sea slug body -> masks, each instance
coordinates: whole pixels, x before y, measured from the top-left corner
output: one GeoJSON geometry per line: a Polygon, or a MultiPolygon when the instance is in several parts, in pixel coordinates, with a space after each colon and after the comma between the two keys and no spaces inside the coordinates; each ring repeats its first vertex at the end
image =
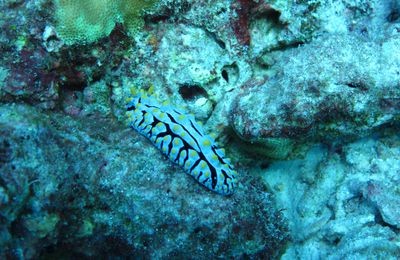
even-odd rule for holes
{"type": "Polygon", "coordinates": [[[127,115],[128,125],[152,141],[155,146],[168,156],[170,160],[184,168],[187,173],[189,174],[201,184],[213,191],[223,195],[229,195],[233,193],[237,183],[237,173],[230,164],[230,160],[225,157],[224,150],[216,147],[215,140],[210,136],[204,133],[203,127],[195,120],[194,116],[166,102],[162,103],[153,95],[142,90],[137,92],[132,88],[131,95],[127,100],[127,115]]]}

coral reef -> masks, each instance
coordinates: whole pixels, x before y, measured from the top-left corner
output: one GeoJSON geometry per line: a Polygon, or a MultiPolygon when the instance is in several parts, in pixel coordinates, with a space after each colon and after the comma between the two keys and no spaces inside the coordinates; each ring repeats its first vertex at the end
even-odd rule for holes
{"type": "MultiPolygon", "coordinates": [[[[259,64],[254,67],[254,77],[241,85],[241,90],[233,104],[233,112],[231,124],[239,135],[246,140],[266,146],[262,153],[269,157],[286,158],[290,153],[277,154],[268,152],[270,140],[276,139],[287,140],[301,146],[310,142],[331,142],[332,140],[364,137],[385,126],[399,122],[399,103],[400,57],[395,52],[400,46],[400,38],[397,32],[398,23],[388,19],[391,12],[396,12],[396,6],[375,1],[369,4],[353,3],[348,2],[334,7],[326,2],[314,10],[318,30],[314,31],[314,39],[309,43],[305,43],[303,38],[297,44],[281,42],[280,38],[285,34],[267,31],[263,33],[259,30],[268,28],[255,20],[253,30],[258,32],[252,39],[257,47],[249,50],[259,64]],[[331,13],[339,8],[352,11],[343,17],[331,13]],[[332,23],[338,23],[334,18],[341,19],[342,26],[331,28],[332,23]],[[365,22],[365,17],[371,17],[370,21],[365,22]],[[356,12],[351,8],[361,8],[356,12]],[[257,41],[258,37],[266,42],[257,41]],[[270,36],[274,40],[268,40],[270,36]],[[283,43],[285,47],[280,47],[283,43]]],[[[279,21],[292,20],[285,15],[279,17],[279,21]]]]}
{"type": "MultiPolygon", "coordinates": [[[[119,65],[132,41],[123,31],[120,27],[116,27],[109,37],[97,45],[74,47],[66,45],[58,38],[54,27],[55,21],[51,15],[54,8],[50,1],[36,1],[32,0],[9,4],[4,1],[0,2],[0,6],[4,12],[1,21],[0,47],[3,53],[2,59],[0,59],[0,102],[24,102],[47,109],[56,109],[62,107],[75,107],[74,102],[94,102],[93,98],[85,99],[76,97],[82,96],[85,88],[96,84],[101,78],[110,89],[111,80],[109,76],[105,76],[107,71],[114,70],[119,65]]],[[[84,107],[83,109],[73,109],[72,113],[78,113],[87,114],[84,107]]],[[[104,100],[111,98],[103,96],[104,91],[100,91],[98,99],[104,100]]],[[[108,104],[108,109],[102,111],[109,112],[112,105],[108,104]]],[[[90,93],[86,89],[86,94],[90,93]]]]}
{"type": "Polygon", "coordinates": [[[57,26],[56,30],[61,39],[68,44],[93,42],[102,37],[109,35],[118,20],[118,5],[117,1],[102,0],[98,1],[55,0],[55,6],[57,22],[57,26]]]}
{"type": "Polygon", "coordinates": [[[92,258],[102,256],[110,258],[252,258],[315,259],[396,258],[399,254],[399,200],[400,56],[400,2],[395,0],[314,0],[310,1],[258,0],[168,0],[156,1],[112,0],[88,1],[64,0],[0,0],[0,51],[0,258],[92,258]],[[169,162],[144,138],[124,125],[127,96],[131,87],[146,89],[151,86],[162,100],[172,100],[178,106],[185,106],[195,119],[203,123],[205,131],[216,133],[215,141],[226,148],[238,173],[237,193],[227,197],[212,193],[185,175],[183,170],[169,162]]]}
{"type": "Polygon", "coordinates": [[[142,13],[144,9],[153,7],[159,1],[155,0],[89,0],[85,1],[75,0],[55,0],[55,5],[57,24],[57,33],[66,44],[82,44],[94,42],[101,38],[109,35],[117,23],[124,23],[128,31],[133,34],[139,30],[143,25],[142,13]]]}
{"type": "Polygon", "coordinates": [[[274,207],[274,200],[267,188],[255,177],[242,175],[244,183],[254,183],[242,187],[235,196],[229,198],[210,192],[187,177],[180,168],[174,166],[138,134],[110,120],[95,118],[91,120],[74,118],[58,113],[44,113],[37,109],[22,105],[2,105],[0,109],[0,210],[0,234],[1,258],[30,258],[63,256],[68,257],[93,257],[102,255],[111,257],[178,258],[192,256],[197,258],[254,256],[263,257],[277,255],[288,239],[285,221],[281,216],[281,212],[274,207]]]}
{"type": "Polygon", "coordinates": [[[372,136],[347,145],[341,145],[330,149],[325,146],[317,146],[308,152],[304,160],[274,163],[268,170],[262,170],[266,181],[275,188],[277,199],[281,205],[285,205],[286,209],[285,214],[289,220],[289,225],[293,235],[293,243],[282,257],[283,259],[308,258],[350,259],[355,256],[359,258],[389,258],[400,254],[399,239],[399,213],[398,208],[400,195],[398,191],[400,166],[399,160],[400,152],[400,136],[396,133],[388,132],[380,136],[372,136]],[[288,197],[295,198],[288,204],[288,197]]]}
{"type": "Polygon", "coordinates": [[[56,100],[59,98],[58,93],[58,86],[53,82],[57,77],[56,72],[52,70],[55,59],[49,55],[41,45],[40,41],[42,29],[45,27],[46,21],[42,19],[44,15],[41,8],[46,8],[48,1],[38,1],[34,3],[33,1],[16,1],[12,3],[5,1],[0,1],[0,8],[5,12],[2,12],[0,25],[1,29],[0,38],[0,47],[2,54],[0,61],[1,74],[0,79],[0,100],[10,102],[15,98],[29,100],[30,103],[36,104],[40,103],[42,107],[50,108],[55,106],[56,100]]]}
{"type": "Polygon", "coordinates": [[[298,142],[311,141],[326,141],[341,137],[362,137],[370,134],[379,127],[399,120],[399,104],[396,98],[400,96],[398,85],[400,78],[400,57],[392,53],[400,47],[400,37],[391,37],[377,43],[363,40],[358,37],[329,34],[329,36],[318,38],[311,43],[282,53],[267,54],[274,62],[270,69],[277,72],[263,84],[245,85],[235,102],[232,123],[236,131],[244,138],[250,140],[265,138],[290,138],[298,142]]]}

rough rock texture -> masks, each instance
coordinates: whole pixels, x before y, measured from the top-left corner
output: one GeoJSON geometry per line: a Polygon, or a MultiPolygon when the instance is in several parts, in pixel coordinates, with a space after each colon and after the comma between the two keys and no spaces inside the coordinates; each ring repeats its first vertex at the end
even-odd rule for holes
{"type": "Polygon", "coordinates": [[[265,181],[273,187],[280,205],[285,205],[286,209],[285,214],[289,219],[291,234],[293,234],[293,243],[284,254],[283,259],[292,259],[296,257],[303,259],[327,259],[382,258],[394,257],[400,255],[399,214],[399,205],[400,163],[398,159],[400,155],[400,136],[392,132],[382,136],[369,137],[347,145],[330,148],[319,146],[312,149],[303,160],[276,163],[271,165],[264,173],[265,181]]]}
{"type": "Polygon", "coordinates": [[[0,62],[0,69],[3,75],[0,82],[0,100],[9,100],[15,97],[27,100],[31,103],[41,103],[43,107],[55,107],[55,101],[58,97],[58,86],[53,83],[56,77],[56,73],[52,69],[55,60],[44,48],[41,44],[41,36],[46,23],[43,10],[48,6],[48,1],[1,1],[0,6],[2,11],[0,25],[1,29],[0,38],[0,47],[2,55],[0,62]]]}
{"type": "MultiPolygon", "coordinates": [[[[197,118],[207,123],[207,127],[221,134],[228,126],[228,116],[235,89],[246,81],[251,75],[250,66],[242,55],[247,46],[239,43],[241,40],[237,38],[234,30],[239,22],[235,15],[242,4],[235,1],[218,0],[219,1],[171,1],[164,6],[158,14],[151,14],[147,17],[148,25],[143,33],[137,36],[136,47],[130,59],[123,62],[121,69],[123,77],[113,79],[119,83],[114,96],[118,104],[123,97],[124,89],[130,84],[143,87],[153,85],[156,93],[164,99],[173,100],[176,104],[187,106],[189,110],[196,114],[197,118]]],[[[119,111],[115,110],[116,114],[119,115],[119,111]]]]}
{"type": "Polygon", "coordinates": [[[277,71],[276,75],[258,84],[251,82],[244,86],[234,105],[232,123],[238,133],[247,140],[253,140],[263,138],[289,138],[298,141],[324,141],[341,137],[358,137],[367,135],[383,125],[398,121],[400,117],[400,90],[399,86],[400,78],[400,56],[394,50],[400,49],[400,34],[376,43],[358,37],[329,34],[329,36],[321,37],[306,45],[280,53],[271,54],[268,58],[274,61],[271,69],[277,71]]]}
{"type": "Polygon", "coordinates": [[[94,117],[81,119],[54,113],[44,113],[37,109],[20,105],[2,105],[0,109],[0,238],[0,258],[29,258],[62,256],[77,257],[107,256],[111,257],[178,258],[202,258],[255,256],[264,258],[277,255],[288,239],[285,223],[280,212],[274,208],[273,198],[259,178],[250,177],[234,196],[226,197],[215,194],[203,188],[181,169],[170,164],[158,150],[137,133],[119,126],[109,120],[94,117]]]}
{"type": "MultiPolygon", "coordinates": [[[[55,10],[51,0],[30,1],[0,1],[0,7],[3,13],[0,17],[0,48],[2,55],[0,62],[0,102],[23,102],[47,109],[56,109],[69,106],[74,108],[64,111],[70,114],[78,114],[82,112],[82,108],[77,107],[82,100],[83,90],[88,86],[101,79],[105,80],[108,86],[111,81],[106,72],[114,70],[119,65],[127,47],[131,45],[132,39],[127,38],[118,25],[109,37],[95,44],[88,46],[66,46],[58,37],[54,27],[55,19],[52,15],[55,10]]],[[[86,114],[85,110],[82,114],[86,114]]]]}
{"type": "MultiPolygon", "coordinates": [[[[278,27],[270,24],[271,30],[267,30],[268,26],[262,24],[261,19],[271,22],[271,17],[255,18],[253,28],[255,46],[250,51],[259,65],[252,66],[254,76],[241,86],[241,90],[233,104],[231,124],[239,135],[247,141],[258,142],[268,149],[277,149],[270,142],[278,139],[278,146],[288,143],[303,144],[309,142],[329,142],[336,139],[360,138],[390,124],[399,124],[400,112],[400,57],[397,51],[400,47],[399,21],[397,14],[400,7],[393,1],[373,1],[369,3],[348,1],[338,4],[330,4],[324,1],[318,1],[319,5],[311,11],[315,17],[316,28],[312,38],[303,38],[307,42],[299,41],[295,45],[282,42],[282,32],[273,32],[278,27]]],[[[290,152],[285,150],[275,154],[264,150],[264,154],[274,157],[285,158],[290,152]]],[[[290,21],[294,17],[284,15],[276,21],[290,21]]]]}
{"type": "MultiPolygon", "coordinates": [[[[394,258],[399,255],[399,167],[400,55],[400,3],[396,0],[314,0],[310,1],[262,0],[163,0],[157,8],[145,14],[143,31],[132,36],[127,23],[119,23],[94,37],[105,36],[90,44],[69,46],[63,42],[53,0],[9,0],[0,2],[0,167],[0,258],[76,258],[106,255],[112,258],[144,256],[150,258],[272,257],[284,251],[284,258],[314,259],[319,258],[341,259],[358,258],[394,258]],[[151,84],[161,98],[185,106],[227,145],[228,152],[234,155],[242,186],[234,197],[224,198],[204,190],[180,169],[169,164],[149,142],[121,125],[125,110],[125,96],[131,86],[147,89],[151,84]],[[285,225],[278,210],[282,208],[289,220],[293,243],[285,250],[287,235],[285,225]],[[271,191],[276,193],[280,205],[275,205],[271,191]],[[303,158],[280,163],[276,159],[299,158],[303,158]],[[260,175],[273,189],[265,188],[261,179],[260,175]]],[[[86,36],[86,27],[74,28],[86,36]]]]}

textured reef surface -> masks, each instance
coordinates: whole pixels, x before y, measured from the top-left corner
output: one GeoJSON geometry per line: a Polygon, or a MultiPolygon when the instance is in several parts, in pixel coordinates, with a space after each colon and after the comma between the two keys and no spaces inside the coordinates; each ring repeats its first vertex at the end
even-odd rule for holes
{"type": "MultiPolygon", "coordinates": [[[[0,5],[0,259],[77,258],[212,259],[216,258],[251,259],[395,259],[400,253],[400,4],[397,0],[306,0],[300,1],[266,0],[89,0],[4,0],[0,5]],[[149,114],[134,114],[139,132],[129,128],[130,92],[132,88],[153,91],[161,101],[168,101],[171,105],[159,105],[172,111],[166,124],[172,125],[183,107],[190,119],[179,125],[189,127],[175,130],[177,135],[190,135],[192,143],[181,147],[168,139],[157,147],[139,133],[149,114]],[[227,150],[215,150],[216,168],[236,168],[234,194],[231,175],[215,175],[215,182],[206,182],[213,155],[197,167],[188,168],[201,149],[193,149],[195,142],[205,147],[216,145],[227,150]],[[162,154],[179,147],[190,152],[180,154],[182,168],[174,164],[162,154]],[[195,132],[200,126],[208,136],[203,140],[195,132]],[[199,184],[185,170],[203,182],[211,191],[199,184]],[[223,196],[211,190],[230,195],[223,196]]],[[[154,126],[156,137],[172,134],[154,126]]],[[[162,115],[152,107],[153,119],[162,115]]]]}
{"type": "Polygon", "coordinates": [[[189,255],[202,259],[215,257],[253,255],[264,257],[276,254],[288,239],[287,224],[280,212],[276,209],[270,192],[259,176],[251,177],[246,185],[232,197],[227,197],[211,192],[199,185],[181,170],[163,158],[162,154],[137,133],[110,120],[96,118],[93,122],[56,113],[44,113],[37,109],[23,105],[5,105],[0,108],[1,136],[0,140],[1,162],[1,180],[0,199],[2,228],[0,234],[3,257],[14,257],[33,258],[38,256],[54,258],[58,256],[77,257],[104,255],[111,257],[185,258],[189,255]]]}

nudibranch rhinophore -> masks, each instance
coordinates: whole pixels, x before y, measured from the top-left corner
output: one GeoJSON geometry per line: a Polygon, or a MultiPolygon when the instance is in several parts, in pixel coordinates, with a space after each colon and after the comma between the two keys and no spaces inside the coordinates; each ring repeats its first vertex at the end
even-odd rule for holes
{"type": "Polygon", "coordinates": [[[142,90],[138,91],[132,89],[131,94],[127,99],[127,117],[128,125],[146,137],[172,161],[185,169],[185,171],[201,184],[213,191],[223,195],[229,195],[233,193],[237,184],[237,173],[233,168],[229,159],[225,157],[224,149],[217,148],[215,140],[209,135],[205,134],[202,125],[196,121],[193,115],[189,115],[184,109],[174,106],[168,102],[161,103],[156,96],[152,94],[152,89],[147,92],[142,90]]]}

